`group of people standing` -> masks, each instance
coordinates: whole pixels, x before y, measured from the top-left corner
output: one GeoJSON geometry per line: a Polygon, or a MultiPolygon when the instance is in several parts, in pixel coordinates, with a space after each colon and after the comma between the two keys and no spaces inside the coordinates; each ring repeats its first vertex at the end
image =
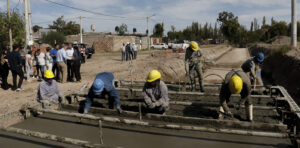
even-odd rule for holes
{"type": "Polygon", "coordinates": [[[85,63],[85,46],[75,46],[73,48],[72,44],[65,43],[61,49],[57,43],[53,49],[49,47],[40,49],[32,46],[32,49],[28,49],[27,54],[23,47],[14,46],[11,52],[8,47],[0,51],[0,73],[2,82],[1,87],[6,90],[10,88],[10,86],[7,81],[7,78],[10,70],[12,74],[13,82],[12,90],[18,91],[22,90],[22,84],[25,77],[28,82],[31,82],[33,78],[40,80],[44,79],[44,74],[46,70],[50,70],[57,75],[55,75],[55,79],[60,82],[63,83],[67,81],[72,82],[76,81],[77,82],[81,82],[81,76],[80,71],[81,63],[85,63]],[[19,75],[19,81],[16,80],[19,75]]]}
{"type": "Polygon", "coordinates": [[[51,50],[50,55],[53,59],[53,66],[52,70],[55,75],[55,78],[58,82],[63,83],[68,82],[66,81],[72,82],[76,81],[77,82],[81,82],[81,75],[80,73],[81,63],[85,62],[85,55],[83,54],[82,53],[80,48],[86,48],[82,46],[74,46],[74,48],[72,44],[65,43],[62,48],[59,48],[59,45],[55,45],[55,48],[51,50]],[[74,80],[74,76],[75,78],[77,80],[74,80]]]}
{"type": "Polygon", "coordinates": [[[124,42],[122,46],[121,45],[122,57],[122,61],[128,61],[133,60],[137,58],[137,45],[134,43],[131,44],[130,42],[127,42],[126,46],[124,42]]]}

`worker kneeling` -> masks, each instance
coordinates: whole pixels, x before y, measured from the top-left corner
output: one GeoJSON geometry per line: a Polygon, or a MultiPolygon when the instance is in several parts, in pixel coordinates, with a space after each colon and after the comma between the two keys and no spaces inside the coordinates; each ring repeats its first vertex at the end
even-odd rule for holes
{"type": "Polygon", "coordinates": [[[54,75],[52,71],[51,70],[47,70],[44,74],[44,78],[40,84],[39,83],[37,97],[37,101],[41,103],[43,108],[48,109],[57,109],[59,103],[61,103],[65,100],[63,95],[57,84],[57,82],[53,79],[54,77],[54,75]]]}
{"type": "Polygon", "coordinates": [[[220,99],[220,105],[219,119],[223,119],[223,115],[227,115],[233,118],[233,114],[231,113],[227,104],[229,101],[231,94],[239,94],[241,95],[241,99],[239,104],[238,105],[238,110],[241,104],[245,104],[246,114],[248,122],[253,120],[253,106],[251,100],[250,91],[251,93],[251,83],[249,78],[243,71],[239,70],[231,70],[226,76],[221,88],[219,99],[220,99]]]}
{"type": "Polygon", "coordinates": [[[88,94],[86,98],[85,106],[84,111],[85,114],[88,113],[91,106],[92,102],[94,98],[103,98],[106,94],[109,96],[109,100],[110,108],[113,108],[113,103],[115,102],[118,113],[122,113],[122,110],[120,106],[120,98],[118,93],[115,88],[114,83],[114,76],[112,73],[108,72],[98,73],[94,81],[92,86],[89,90],[88,94]]]}
{"type": "Polygon", "coordinates": [[[161,79],[161,73],[157,70],[152,70],[149,74],[147,78],[147,81],[144,86],[143,90],[144,104],[145,102],[144,107],[153,111],[157,113],[164,114],[167,110],[168,112],[169,106],[168,89],[166,85],[163,81],[159,80],[161,79]]]}

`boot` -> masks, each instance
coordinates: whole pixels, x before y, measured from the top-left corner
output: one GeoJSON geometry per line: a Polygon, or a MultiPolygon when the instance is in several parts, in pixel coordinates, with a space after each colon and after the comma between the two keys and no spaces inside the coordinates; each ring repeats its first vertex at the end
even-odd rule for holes
{"type": "Polygon", "coordinates": [[[219,114],[218,118],[219,120],[223,120],[224,118],[224,110],[222,106],[220,106],[219,110],[219,114]]]}
{"type": "Polygon", "coordinates": [[[203,92],[201,93],[205,92],[204,89],[203,83],[202,80],[199,80],[200,92],[203,92]]]}

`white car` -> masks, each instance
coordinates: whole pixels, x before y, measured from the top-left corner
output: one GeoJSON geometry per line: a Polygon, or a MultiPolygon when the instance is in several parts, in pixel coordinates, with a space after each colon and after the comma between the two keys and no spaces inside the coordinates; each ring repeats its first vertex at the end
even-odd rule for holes
{"type": "Polygon", "coordinates": [[[168,45],[164,43],[159,43],[157,44],[156,44],[149,46],[153,49],[168,49],[168,45]]]}
{"type": "Polygon", "coordinates": [[[170,43],[169,46],[171,49],[181,49],[179,48],[185,49],[189,47],[189,41],[185,40],[184,41],[180,41],[175,43],[170,43]]]}

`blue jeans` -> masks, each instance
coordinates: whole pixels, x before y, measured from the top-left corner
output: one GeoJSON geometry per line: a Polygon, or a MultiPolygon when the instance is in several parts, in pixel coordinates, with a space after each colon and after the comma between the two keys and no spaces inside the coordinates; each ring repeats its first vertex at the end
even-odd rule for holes
{"type": "Polygon", "coordinates": [[[28,65],[26,65],[26,72],[27,80],[31,79],[30,78],[31,67],[28,65]]]}
{"type": "Polygon", "coordinates": [[[122,61],[124,61],[126,60],[125,57],[126,59],[125,54],[126,56],[125,52],[122,51],[122,61]]]}
{"type": "Polygon", "coordinates": [[[137,51],[134,51],[134,59],[138,58],[137,57],[137,51]]]}

